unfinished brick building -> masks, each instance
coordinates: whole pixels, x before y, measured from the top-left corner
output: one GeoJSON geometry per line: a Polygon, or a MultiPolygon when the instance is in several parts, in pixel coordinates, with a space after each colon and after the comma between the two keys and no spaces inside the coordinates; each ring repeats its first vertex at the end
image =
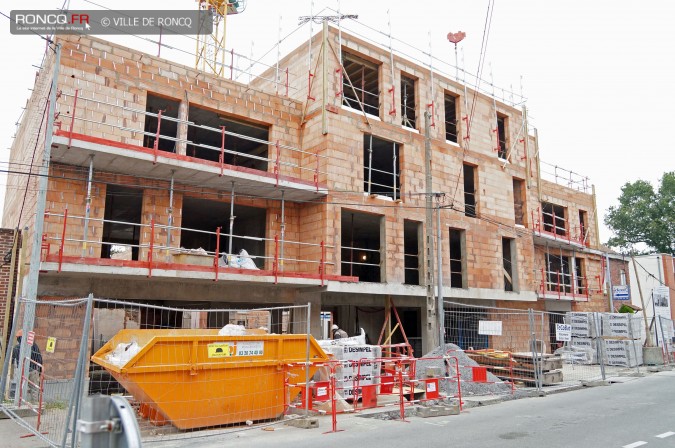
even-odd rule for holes
{"type": "MultiPolygon", "coordinates": [[[[428,272],[438,254],[426,250],[427,225],[436,239],[438,212],[440,221],[443,296],[454,303],[548,310],[606,310],[607,304],[602,294],[603,267],[598,247],[597,214],[588,181],[557,170],[554,182],[544,179],[537,140],[527,125],[525,109],[426,67],[331,27],[313,37],[314,52],[308,68],[306,47],[299,47],[280,60],[280,70],[270,70],[247,84],[219,77],[92,37],[70,36],[59,39],[57,114],[52,140],[46,209],[43,248],[38,287],[38,297],[82,297],[92,292],[96,297],[206,307],[312,303],[313,333],[319,334],[319,312],[329,312],[351,334],[362,326],[374,340],[393,302],[418,355],[437,344],[435,299],[430,294],[438,276],[428,272]],[[431,221],[427,213],[430,195],[433,209],[431,221]]],[[[37,83],[12,149],[10,164],[30,164],[35,149],[28,139],[41,125],[49,83],[37,83]]],[[[12,228],[18,224],[26,175],[10,175],[2,225],[12,228]]],[[[30,245],[36,198],[29,193],[23,214],[30,217],[24,239],[30,245]]],[[[38,80],[50,79],[56,66],[52,54],[38,75],[38,80]]],[[[38,143],[35,161],[43,156],[38,143]]]]}

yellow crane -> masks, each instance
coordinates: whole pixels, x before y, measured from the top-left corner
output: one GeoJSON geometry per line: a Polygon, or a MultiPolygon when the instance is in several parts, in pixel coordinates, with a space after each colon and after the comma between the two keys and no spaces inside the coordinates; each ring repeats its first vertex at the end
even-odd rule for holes
{"type": "Polygon", "coordinates": [[[213,73],[219,76],[223,76],[225,65],[225,49],[226,27],[227,15],[239,14],[244,11],[246,4],[246,0],[197,0],[199,11],[211,11],[213,15],[213,28],[211,33],[199,33],[197,37],[197,42],[195,68],[213,73]]]}

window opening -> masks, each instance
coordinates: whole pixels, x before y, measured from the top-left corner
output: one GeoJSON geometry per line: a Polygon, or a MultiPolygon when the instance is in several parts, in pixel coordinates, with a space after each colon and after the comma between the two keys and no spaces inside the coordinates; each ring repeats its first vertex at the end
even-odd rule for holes
{"type": "MultiPolygon", "coordinates": [[[[159,114],[160,109],[162,117],[160,125],[160,136],[158,146],[159,150],[175,153],[176,142],[178,125],[177,121],[164,118],[170,118],[177,119],[180,101],[161,97],[148,92],[146,100],[146,112],[154,114],[159,114]]],[[[159,118],[154,116],[145,115],[145,122],[144,131],[145,133],[143,146],[149,148],[153,148],[155,143],[159,118]]]]}
{"type": "Polygon", "coordinates": [[[456,143],[458,142],[457,103],[457,97],[447,92],[444,97],[445,129],[446,140],[456,143]]]}
{"type": "Polygon", "coordinates": [[[566,233],[566,221],[565,219],[566,211],[565,207],[545,202],[542,202],[542,208],[544,231],[564,236],[566,233]]]}
{"type": "Polygon", "coordinates": [[[253,123],[244,119],[231,117],[217,112],[190,105],[188,118],[194,125],[189,125],[187,137],[193,144],[187,144],[187,155],[196,158],[218,162],[220,157],[223,136],[220,128],[224,125],[226,132],[241,135],[240,137],[229,134],[225,136],[225,148],[223,160],[225,164],[250,168],[262,171],[268,171],[269,126],[253,123]],[[217,131],[200,128],[199,126],[205,126],[219,130],[217,131]]]}
{"type": "Polygon", "coordinates": [[[626,284],[626,274],[625,270],[621,269],[620,272],[620,284],[623,286],[627,285],[626,284]]]}
{"type": "Polygon", "coordinates": [[[516,274],[514,257],[515,251],[515,240],[511,238],[502,238],[502,253],[503,263],[504,291],[515,291],[515,275],[516,274]]]}
{"type": "Polygon", "coordinates": [[[365,112],[375,116],[379,116],[379,77],[378,72],[379,66],[349,53],[343,52],[343,60],[342,62],[346,76],[343,77],[343,105],[360,111],[362,107],[358,104],[361,103],[365,112]]]}
{"type": "Polygon", "coordinates": [[[386,140],[367,134],[364,137],[364,191],[370,194],[386,196],[390,197],[395,200],[400,199],[400,178],[399,155],[399,143],[386,140]]]}
{"type": "Polygon", "coordinates": [[[520,225],[525,225],[525,188],[524,181],[520,179],[513,178],[513,186],[514,208],[514,214],[515,224],[520,225]]]}
{"type": "Polygon", "coordinates": [[[341,218],[341,274],[347,276],[357,276],[361,282],[381,282],[381,274],[381,216],[342,210],[341,218]]]}
{"type": "Polygon", "coordinates": [[[508,155],[508,148],[507,144],[506,135],[507,117],[502,115],[498,114],[497,118],[498,142],[499,145],[498,150],[498,157],[502,159],[506,160],[508,155]]]}
{"type": "Polygon", "coordinates": [[[403,126],[416,129],[416,112],[415,83],[415,79],[409,77],[401,74],[401,99],[402,121],[403,126]]]}
{"type": "Polygon", "coordinates": [[[405,271],[404,280],[405,284],[417,285],[421,285],[422,276],[420,276],[422,256],[421,258],[419,243],[422,230],[422,224],[416,221],[404,220],[404,267],[405,271]]]}
{"type": "Polygon", "coordinates": [[[465,231],[460,229],[449,229],[449,243],[450,265],[450,286],[456,288],[465,288],[466,286],[465,277],[466,254],[465,245],[465,231]]]}
{"type": "Polygon", "coordinates": [[[571,292],[570,258],[567,256],[547,254],[547,285],[546,290],[554,292],[567,293],[571,292]]]}
{"type": "Polygon", "coordinates": [[[463,164],[464,184],[464,193],[465,215],[471,217],[477,217],[476,196],[476,167],[468,164],[463,164]]]}
{"type": "Polygon", "coordinates": [[[582,210],[579,210],[579,221],[580,229],[579,240],[584,244],[586,244],[588,239],[587,230],[587,212],[582,210]]]}
{"type": "MultiPolygon", "coordinates": [[[[230,203],[208,200],[186,196],[183,198],[181,240],[181,247],[188,249],[203,249],[212,254],[216,251],[216,235],[211,233],[216,231],[216,227],[221,227],[220,244],[221,255],[226,253],[229,243],[229,233],[230,203]]],[[[259,269],[264,268],[265,245],[266,225],[267,209],[234,204],[234,220],[232,243],[233,255],[239,254],[241,250],[245,250],[259,269]]]]}
{"type": "Polygon", "coordinates": [[[141,189],[112,185],[108,185],[106,189],[104,220],[102,237],[101,258],[106,258],[139,261],[140,228],[142,213],[143,190],[141,189]]]}

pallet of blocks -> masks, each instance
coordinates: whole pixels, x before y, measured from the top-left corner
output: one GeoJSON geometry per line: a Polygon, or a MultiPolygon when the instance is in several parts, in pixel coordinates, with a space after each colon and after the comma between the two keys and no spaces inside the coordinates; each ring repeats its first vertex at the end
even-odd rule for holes
{"type": "Polygon", "coordinates": [[[546,386],[559,384],[563,382],[562,359],[559,355],[541,354],[536,354],[536,358],[529,352],[519,352],[515,353],[506,351],[492,350],[477,350],[465,352],[468,356],[482,366],[486,367],[489,372],[503,380],[532,385],[536,383],[534,359],[541,365],[541,377],[542,385],[546,386]]]}

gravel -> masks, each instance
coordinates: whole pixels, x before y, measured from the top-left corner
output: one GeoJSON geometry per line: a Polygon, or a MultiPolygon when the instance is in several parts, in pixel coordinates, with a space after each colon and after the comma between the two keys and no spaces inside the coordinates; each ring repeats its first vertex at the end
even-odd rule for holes
{"type": "MultiPolygon", "coordinates": [[[[442,351],[439,346],[427,354],[422,358],[438,358],[440,359],[417,359],[416,378],[421,379],[426,377],[426,373],[427,367],[435,367],[440,368],[442,377],[453,377],[456,373],[454,359],[448,359],[446,364],[446,360],[440,358],[443,356],[456,357],[459,365],[462,395],[467,396],[500,395],[511,394],[512,390],[511,385],[504,382],[488,371],[486,382],[472,382],[473,375],[472,366],[478,366],[479,364],[466,355],[464,351],[458,346],[454,344],[446,344],[442,351]]],[[[441,392],[448,395],[455,395],[457,392],[456,381],[442,378],[439,382],[439,387],[441,392]]]]}

